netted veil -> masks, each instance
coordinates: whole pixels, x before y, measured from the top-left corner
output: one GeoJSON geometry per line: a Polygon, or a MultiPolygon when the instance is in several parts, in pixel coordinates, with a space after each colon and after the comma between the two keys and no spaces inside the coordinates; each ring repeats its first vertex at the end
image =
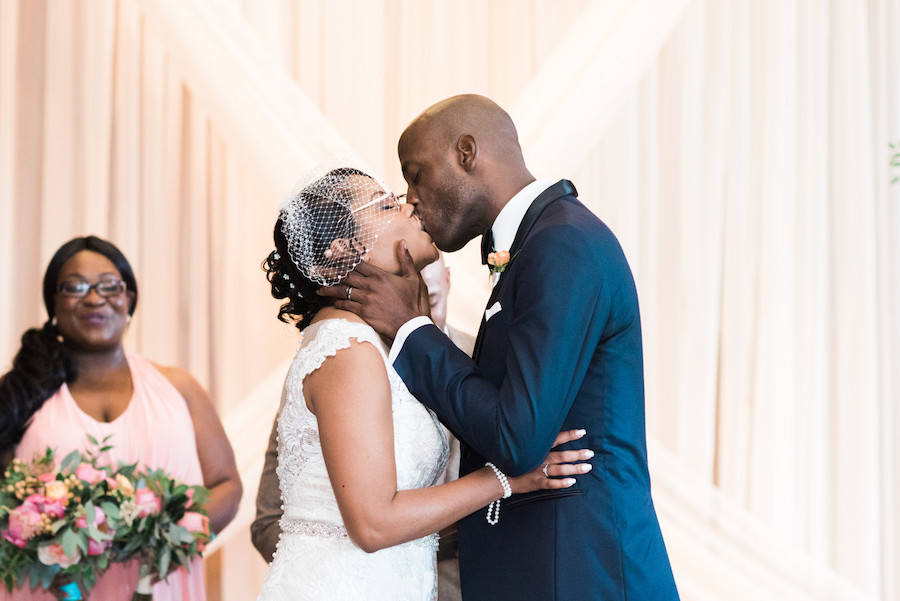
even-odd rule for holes
{"type": "Polygon", "coordinates": [[[324,161],[296,184],[293,191],[281,205],[282,232],[285,236],[291,262],[310,280],[324,286],[334,285],[339,282],[365,258],[401,206],[397,197],[358,160],[343,158],[324,161]]]}

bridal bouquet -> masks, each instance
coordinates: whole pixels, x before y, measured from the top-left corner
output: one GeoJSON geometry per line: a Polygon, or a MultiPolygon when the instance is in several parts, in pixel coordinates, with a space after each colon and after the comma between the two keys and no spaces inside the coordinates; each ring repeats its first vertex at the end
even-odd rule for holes
{"type": "Polygon", "coordinates": [[[165,579],[172,570],[182,567],[189,569],[191,561],[201,554],[211,537],[207,514],[202,507],[209,493],[204,486],[189,486],[175,480],[161,470],[151,470],[135,474],[133,483],[119,512],[119,525],[115,535],[114,554],[116,562],[137,559],[140,563],[141,578],[135,598],[149,598],[152,579],[165,579]]]}
{"type": "MultiPolygon", "coordinates": [[[[33,589],[39,586],[45,589],[63,584],[78,586],[83,591],[89,590],[112,560],[112,543],[119,525],[118,515],[122,497],[118,490],[120,483],[128,481],[129,467],[117,472],[108,467],[98,467],[96,454],[73,451],[58,464],[52,450],[48,448],[45,454],[28,462],[16,459],[9,465],[0,484],[0,577],[10,592],[28,580],[33,589]]],[[[110,449],[91,438],[100,453],[110,449]]]]}

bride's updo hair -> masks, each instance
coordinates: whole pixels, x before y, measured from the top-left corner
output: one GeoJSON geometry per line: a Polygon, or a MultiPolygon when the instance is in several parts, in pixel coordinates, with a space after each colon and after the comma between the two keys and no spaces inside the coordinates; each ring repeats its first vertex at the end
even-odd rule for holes
{"type": "Polygon", "coordinates": [[[279,308],[278,319],[286,323],[294,322],[300,332],[307,326],[314,315],[322,308],[333,303],[330,298],[320,296],[315,293],[321,286],[303,275],[289,258],[286,239],[283,230],[283,220],[280,215],[275,224],[274,233],[275,248],[264,261],[262,266],[270,283],[272,296],[277,299],[286,299],[285,303],[279,308]]]}

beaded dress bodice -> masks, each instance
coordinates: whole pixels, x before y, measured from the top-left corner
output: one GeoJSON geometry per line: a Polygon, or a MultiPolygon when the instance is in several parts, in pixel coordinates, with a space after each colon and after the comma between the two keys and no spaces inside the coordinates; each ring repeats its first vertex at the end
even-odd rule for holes
{"type": "Polygon", "coordinates": [[[302,344],[289,370],[284,387],[283,403],[278,420],[279,448],[278,474],[283,500],[282,536],[259,599],[373,599],[422,601],[434,598],[436,535],[368,554],[357,547],[347,536],[326,469],[319,438],[317,420],[307,407],[303,394],[303,380],[327,359],[355,341],[371,343],[383,356],[391,390],[398,491],[426,487],[435,483],[446,466],[448,447],[442,428],[434,415],[411,395],[388,361],[385,347],[378,335],[368,325],[331,318],[306,327],[302,344]]]}

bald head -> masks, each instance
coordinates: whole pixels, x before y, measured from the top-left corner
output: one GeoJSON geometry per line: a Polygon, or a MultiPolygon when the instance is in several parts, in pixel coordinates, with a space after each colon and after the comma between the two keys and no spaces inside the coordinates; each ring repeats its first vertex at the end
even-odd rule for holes
{"type": "Polygon", "coordinates": [[[454,96],[439,102],[426,109],[412,124],[420,123],[432,133],[440,138],[446,143],[453,144],[459,136],[464,134],[477,135],[485,150],[503,150],[521,155],[516,128],[508,113],[493,101],[483,96],[471,94],[454,96]]]}
{"type": "Polygon", "coordinates": [[[409,201],[417,204],[417,211],[438,247],[446,251],[456,250],[490,226],[505,204],[517,193],[535,179],[525,165],[515,126],[507,112],[490,99],[479,95],[466,94],[451,97],[433,105],[412,121],[401,136],[398,145],[398,153],[404,177],[409,185],[409,201]]]}

